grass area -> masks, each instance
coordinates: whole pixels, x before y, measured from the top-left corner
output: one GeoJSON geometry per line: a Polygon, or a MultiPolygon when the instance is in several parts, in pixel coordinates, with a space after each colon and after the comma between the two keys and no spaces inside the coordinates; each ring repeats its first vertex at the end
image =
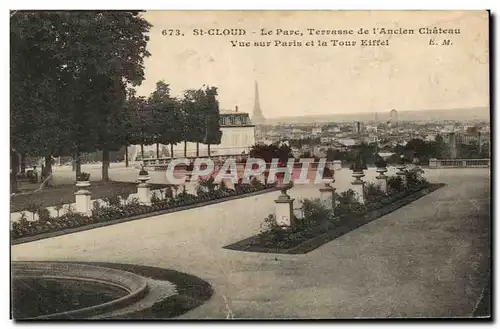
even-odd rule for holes
{"type": "MultiPolygon", "coordinates": [[[[16,212],[26,210],[31,202],[36,202],[40,204],[44,207],[53,206],[61,204],[68,204],[76,202],[74,194],[78,188],[73,184],[69,185],[61,185],[53,187],[48,187],[40,191],[36,192],[17,194],[10,197],[10,204],[11,208],[10,212],[16,212]]],[[[92,182],[90,187],[86,188],[92,192],[92,199],[100,199],[116,195],[132,194],[137,193],[137,183],[129,182],[121,182],[111,181],[109,182],[92,182]]],[[[151,189],[158,189],[166,187],[166,184],[150,184],[151,189]]]]}
{"type": "Polygon", "coordinates": [[[173,270],[147,266],[143,266],[127,264],[109,263],[89,263],[79,262],[86,264],[112,268],[133,273],[142,276],[156,280],[162,280],[171,282],[176,286],[177,294],[168,297],[154,304],[151,308],[123,316],[112,318],[118,320],[155,320],[172,318],[183,314],[201,305],[210,299],[213,293],[213,289],[209,283],[195,276],[173,270]]]}

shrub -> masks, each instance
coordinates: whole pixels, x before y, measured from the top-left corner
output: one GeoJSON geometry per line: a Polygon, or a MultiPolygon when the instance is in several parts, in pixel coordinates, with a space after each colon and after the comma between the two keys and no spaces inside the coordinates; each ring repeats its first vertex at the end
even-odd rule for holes
{"type": "Polygon", "coordinates": [[[335,195],[336,205],[335,212],[339,215],[347,214],[352,212],[357,213],[364,211],[364,207],[363,204],[359,203],[357,199],[356,194],[352,189],[348,190],[335,195]]]}
{"type": "Polygon", "coordinates": [[[165,189],[164,196],[165,199],[172,199],[174,194],[173,195],[173,190],[171,186],[167,186],[165,189]]]}
{"type": "Polygon", "coordinates": [[[121,200],[119,196],[118,195],[115,195],[111,196],[104,198],[104,201],[111,207],[120,207],[121,205],[121,200]]]}
{"type": "Polygon", "coordinates": [[[70,203],[68,206],[67,204],[66,210],[66,214],[67,214],[71,215],[75,213],[75,209],[70,203]]]}
{"type": "Polygon", "coordinates": [[[221,180],[220,184],[219,185],[219,190],[224,191],[228,189],[227,184],[223,181],[225,180],[221,180]]]}
{"type": "Polygon", "coordinates": [[[366,200],[370,202],[374,202],[379,200],[385,197],[386,195],[381,189],[379,185],[375,183],[367,183],[364,188],[366,200]]]}
{"type": "Polygon", "coordinates": [[[55,209],[57,213],[57,217],[61,216],[60,215],[60,210],[62,210],[64,205],[61,203],[62,204],[55,205],[54,208],[55,209]]]}
{"type": "Polygon", "coordinates": [[[150,202],[151,200],[151,205],[154,207],[156,207],[162,204],[162,200],[160,199],[156,193],[151,193],[150,202]]]}
{"type": "Polygon", "coordinates": [[[390,190],[397,192],[399,192],[403,191],[405,187],[403,181],[401,177],[397,176],[390,176],[387,181],[387,184],[390,190]]]}
{"type": "Polygon", "coordinates": [[[334,176],[334,171],[330,169],[330,168],[326,166],[324,169],[323,174],[323,178],[333,178],[334,176]]]}
{"type": "Polygon", "coordinates": [[[47,208],[41,207],[38,211],[38,221],[43,224],[47,223],[51,218],[50,212],[47,208]]]}
{"type": "Polygon", "coordinates": [[[218,185],[219,184],[215,183],[215,179],[214,177],[210,177],[207,179],[199,179],[198,186],[197,188],[199,188],[203,191],[207,192],[211,192],[215,190],[218,185]]]}
{"type": "Polygon", "coordinates": [[[285,232],[284,231],[282,227],[278,225],[277,220],[275,214],[269,214],[264,220],[264,221],[261,225],[261,233],[260,235],[261,239],[268,239],[274,242],[282,240],[285,232]]]}
{"type": "Polygon", "coordinates": [[[250,185],[255,188],[257,189],[261,189],[263,188],[263,184],[255,177],[252,177],[250,181],[250,185]]]}
{"type": "Polygon", "coordinates": [[[122,190],[118,192],[117,195],[121,200],[122,203],[125,204],[126,204],[129,197],[131,193],[127,190],[122,190]]]}
{"type": "Polygon", "coordinates": [[[323,201],[319,199],[304,199],[301,206],[303,215],[302,224],[304,228],[318,225],[326,221],[332,219],[333,215],[332,209],[323,201]]]}
{"type": "Polygon", "coordinates": [[[97,217],[100,216],[103,208],[100,202],[96,200],[93,203],[92,211],[92,215],[93,217],[97,217]]]}
{"type": "Polygon", "coordinates": [[[35,220],[35,214],[37,214],[40,210],[42,206],[41,203],[40,203],[36,201],[32,201],[28,203],[27,208],[26,210],[32,213],[32,220],[35,220]]]}
{"type": "Polygon", "coordinates": [[[423,174],[423,170],[421,168],[417,167],[412,169],[408,172],[406,176],[407,180],[407,185],[409,188],[412,187],[421,187],[428,184],[428,182],[425,178],[420,175],[423,174]]]}

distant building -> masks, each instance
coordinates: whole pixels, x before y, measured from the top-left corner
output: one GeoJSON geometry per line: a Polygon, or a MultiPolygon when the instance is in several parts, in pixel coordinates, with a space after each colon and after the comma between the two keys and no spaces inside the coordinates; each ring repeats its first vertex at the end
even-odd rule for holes
{"type": "Polygon", "coordinates": [[[313,128],[312,129],[312,135],[320,135],[322,132],[322,128],[320,127],[315,127],[313,128]]]}
{"type": "MultiPolygon", "coordinates": [[[[244,153],[242,152],[248,153],[252,146],[255,145],[255,126],[251,121],[248,113],[240,112],[237,106],[234,111],[226,110],[220,110],[220,123],[222,135],[220,145],[210,145],[210,152],[211,156],[226,155],[236,155],[244,153]]],[[[181,143],[174,145],[174,157],[180,157],[184,156],[184,143],[181,143]]],[[[191,157],[196,156],[196,143],[187,142],[187,156],[191,157]]],[[[199,156],[208,156],[208,145],[200,143],[199,146],[199,156]]]]}

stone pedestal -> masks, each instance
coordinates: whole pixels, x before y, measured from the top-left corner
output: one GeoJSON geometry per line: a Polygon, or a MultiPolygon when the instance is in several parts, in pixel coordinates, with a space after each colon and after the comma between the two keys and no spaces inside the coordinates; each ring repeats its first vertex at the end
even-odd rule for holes
{"type": "Polygon", "coordinates": [[[283,226],[292,227],[296,225],[296,220],[294,214],[293,202],[294,200],[285,192],[292,187],[290,184],[282,184],[277,186],[281,191],[281,195],[275,200],[276,208],[275,214],[276,216],[276,220],[278,225],[283,226]]]}
{"type": "Polygon", "coordinates": [[[137,191],[139,202],[145,205],[150,205],[151,203],[151,193],[150,188],[148,184],[144,182],[143,182],[138,185],[138,189],[137,191]]]}
{"type": "Polygon", "coordinates": [[[364,197],[364,186],[365,182],[364,181],[356,182],[358,181],[353,181],[352,184],[352,188],[356,195],[357,201],[362,204],[366,203],[365,202],[364,197]]]}
{"type": "Polygon", "coordinates": [[[341,170],[342,168],[342,161],[340,160],[334,160],[333,163],[333,169],[336,170],[341,170]]]}
{"type": "Polygon", "coordinates": [[[333,188],[330,184],[325,184],[325,186],[319,189],[320,193],[320,199],[332,209],[334,208],[334,204],[335,200],[334,201],[335,190],[337,189],[333,188]]]}
{"type": "Polygon", "coordinates": [[[279,197],[279,198],[275,200],[276,208],[276,218],[278,225],[282,226],[286,226],[290,227],[295,226],[295,219],[293,211],[293,203],[294,199],[291,199],[288,195],[288,199],[284,198],[279,197]]]}
{"type": "Polygon", "coordinates": [[[82,190],[78,190],[75,194],[76,203],[75,208],[76,208],[76,212],[82,214],[82,215],[91,216],[92,214],[91,193],[91,192],[87,190],[81,189],[82,190]]]}
{"type": "Polygon", "coordinates": [[[365,182],[361,178],[365,176],[363,172],[364,171],[353,171],[352,175],[355,180],[350,184],[352,184],[352,188],[356,195],[358,203],[364,204],[365,200],[364,199],[364,186],[365,182]]]}
{"type": "Polygon", "coordinates": [[[387,168],[383,167],[385,168],[377,168],[376,171],[378,174],[376,177],[378,185],[383,192],[386,193],[388,192],[388,186],[387,184],[388,176],[385,175],[385,172],[387,172],[387,168]]]}
{"type": "Polygon", "coordinates": [[[401,177],[403,184],[406,184],[406,179],[407,174],[406,165],[400,165],[397,167],[398,171],[396,174],[400,177],[401,177]]]}

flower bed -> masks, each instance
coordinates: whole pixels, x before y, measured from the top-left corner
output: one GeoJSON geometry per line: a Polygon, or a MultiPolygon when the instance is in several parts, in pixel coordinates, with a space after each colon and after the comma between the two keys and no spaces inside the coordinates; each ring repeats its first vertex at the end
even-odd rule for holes
{"type": "Polygon", "coordinates": [[[223,248],[234,250],[255,252],[301,254],[309,252],[332,240],[356,229],[372,221],[398,209],[445,185],[424,183],[409,186],[399,191],[393,190],[388,195],[367,197],[366,204],[359,204],[351,199],[352,195],[351,190],[336,196],[337,202],[334,216],[320,201],[310,200],[304,200],[303,206],[304,218],[300,219],[297,227],[293,229],[276,226],[274,215],[270,215],[265,221],[265,227],[261,233],[225,247],[223,248]]]}
{"type": "Polygon", "coordinates": [[[151,199],[151,205],[140,204],[137,199],[125,203],[119,196],[109,197],[104,200],[108,206],[103,206],[95,201],[91,217],[76,213],[70,208],[66,214],[52,218],[46,208],[38,208],[39,219],[29,221],[24,214],[19,221],[12,223],[11,236],[13,244],[27,242],[26,238],[31,241],[59,234],[50,234],[55,232],[66,231],[70,233],[84,229],[102,226],[115,221],[122,222],[128,219],[133,220],[172,211],[182,210],[187,207],[200,206],[210,203],[222,202],[249,194],[274,190],[277,184],[235,184],[235,189],[230,189],[223,186],[216,190],[202,192],[198,195],[181,192],[174,197],[171,190],[159,197],[154,194],[151,199]]]}

